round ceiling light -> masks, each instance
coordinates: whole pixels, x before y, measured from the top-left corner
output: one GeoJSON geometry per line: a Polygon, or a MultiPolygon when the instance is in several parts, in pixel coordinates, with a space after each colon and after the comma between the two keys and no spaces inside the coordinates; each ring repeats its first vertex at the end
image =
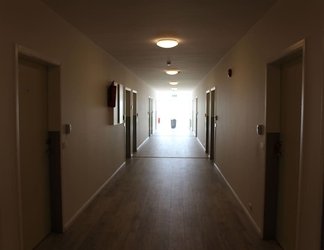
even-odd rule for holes
{"type": "Polygon", "coordinates": [[[166,70],[166,73],[169,75],[175,75],[179,73],[179,71],[177,70],[166,70]]]}
{"type": "Polygon", "coordinates": [[[170,85],[177,85],[179,83],[176,81],[170,81],[170,83],[169,81],[170,85]]]}
{"type": "Polygon", "coordinates": [[[160,39],[162,40],[158,40],[157,44],[156,42],[157,46],[164,48],[172,48],[178,45],[178,41],[177,41],[173,39],[160,39]]]}

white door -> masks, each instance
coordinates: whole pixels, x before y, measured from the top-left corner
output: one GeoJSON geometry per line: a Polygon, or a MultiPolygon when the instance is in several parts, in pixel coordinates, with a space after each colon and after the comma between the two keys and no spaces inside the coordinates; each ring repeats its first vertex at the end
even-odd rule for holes
{"type": "Polygon", "coordinates": [[[210,105],[210,92],[208,92],[206,93],[205,108],[205,134],[206,132],[205,141],[206,139],[205,146],[205,151],[208,155],[210,153],[209,150],[209,121],[210,105]]]}
{"type": "Polygon", "coordinates": [[[47,148],[48,131],[47,82],[47,67],[24,59],[19,59],[19,121],[20,153],[21,185],[23,235],[23,240],[24,250],[29,250],[34,248],[51,230],[49,171],[47,148]]]}
{"type": "Polygon", "coordinates": [[[196,111],[195,118],[195,136],[198,137],[198,97],[196,97],[196,101],[195,110],[196,111]]]}
{"type": "Polygon", "coordinates": [[[282,143],[282,155],[280,159],[279,168],[277,216],[276,239],[284,250],[295,250],[296,244],[297,213],[298,199],[298,190],[300,155],[301,114],[302,75],[302,57],[297,58],[281,65],[281,98],[280,131],[280,139],[282,143]]]}
{"type": "Polygon", "coordinates": [[[126,121],[125,119],[126,127],[126,158],[131,158],[131,147],[132,149],[131,140],[131,92],[130,90],[126,90],[125,102],[126,110],[126,121]]]}
{"type": "Polygon", "coordinates": [[[153,99],[151,98],[149,98],[149,105],[148,118],[149,122],[148,120],[149,124],[149,135],[150,137],[153,133],[153,99]]]}
{"type": "Polygon", "coordinates": [[[210,151],[210,159],[213,160],[214,160],[215,146],[215,126],[214,128],[215,120],[214,121],[215,113],[215,104],[214,106],[215,100],[215,90],[212,90],[210,93],[210,118],[209,116],[210,122],[210,151]]]}
{"type": "Polygon", "coordinates": [[[133,152],[136,152],[137,150],[137,125],[138,121],[137,112],[137,93],[133,92],[133,152]]]}
{"type": "Polygon", "coordinates": [[[194,110],[195,105],[194,107],[195,103],[193,99],[192,101],[192,109],[191,124],[191,131],[195,132],[194,131],[194,117],[195,119],[194,110]]]}

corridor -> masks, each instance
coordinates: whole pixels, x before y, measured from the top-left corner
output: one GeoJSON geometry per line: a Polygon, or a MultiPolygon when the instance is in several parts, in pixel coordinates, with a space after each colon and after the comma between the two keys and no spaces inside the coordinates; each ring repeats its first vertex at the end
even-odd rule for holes
{"type": "Polygon", "coordinates": [[[274,242],[260,240],[247,217],[218,171],[207,157],[202,147],[190,131],[172,129],[164,131],[158,131],[153,135],[140,147],[138,151],[113,178],[86,210],[82,213],[65,234],[56,234],[52,233],[34,249],[38,250],[149,250],[170,249],[189,250],[277,250],[282,249],[274,242]]]}

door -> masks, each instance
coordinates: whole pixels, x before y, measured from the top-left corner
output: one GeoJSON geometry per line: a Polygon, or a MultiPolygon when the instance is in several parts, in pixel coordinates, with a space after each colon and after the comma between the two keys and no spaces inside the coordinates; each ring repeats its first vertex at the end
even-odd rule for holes
{"type": "Polygon", "coordinates": [[[157,117],[158,110],[157,109],[158,105],[157,104],[157,100],[155,100],[154,103],[154,109],[153,107],[154,113],[154,117],[153,115],[154,119],[153,121],[154,123],[154,131],[158,130],[157,129],[157,123],[158,125],[157,119],[158,115],[157,117]]]}
{"type": "Polygon", "coordinates": [[[35,247],[51,230],[50,186],[49,181],[48,150],[48,104],[47,67],[24,59],[19,59],[19,127],[20,149],[21,195],[22,211],[23,250],[29,250],[35,247]]]}
{"type": "Polygon", "coordinates": [[[154,123],[154,112],[153,99],[150,99],[150,111],[151,109],[150,116],[150,126],[151,124],[150,128],[150,132],[152,136],[154,129],[153,131],[154,123]]]}
{"type": "Polygon", "coordinates": [[[215,104],[214,106],[215,100],[215,89],[213,89],[210,93],[210,159],[214,159],[215,147],[215,111],[215,104]]]}
{"type": "Polygon", "coordinates": [[[132,146],[133,152],[136,152],[137,150],[137,125],[138,121],[137,112],[137,93],[133,91],[133,141],[133,148],[132,146]]]}
{"type": "Polygon", "coordinates": [[[282,146],[281,150],[282,154],[279,161],[278,188],[277,218],[276,231],[276,238],[278,242],[284,250],[294,250],[296,246],[297,214],[298,200],[299,173],[300,159],[301,118],[301,106],[302,84],[302,58],[300,57],[281,64],[280,109],[280,139],[282,146]]]}
{"type": "Polygon", "coordinates": [[[195,132],[194,131],[194,116],[195,118],[194,112],[194,108],[195,104],[194,106],[194,100],[192,100],[192,108],[191,106],[192,110],[191,118],[190,127],[191,131],[195,132]]]}
{"type": "Polygon", "coordinates": [[[217,142],[217,118],[218,120],[217,115],[217,90],[215,87],[214,94],[214,100],[212,104],[213,106],[213,111],[214,115],[213,120],[214,139],[214,156],[213,160],[214,158],[214,163],[216,163],[217,150],[216,146],[217,142]]]}
{"type": "Polygon", "coordinates": [[[210,106],[210,94],[209,90],[206,94],[205,112],[205,131],[206,135],[205,147],[205,151],[208,155],[209,153],[209,128],[210,106]]]}
{"type": "Polygon", "coordinates": [[[195,118],[195,135],[197,138],[198,134],[198,97],[196,97],[196,101],[195,110],[196,111],[195,118]]]}
{"type": "Polygon", "coordinates": [[[131,151],[132,153],[131,146],[132,146],[131,141],[131,91],[127,89],[126,90],[126,96],[125,100],[126,112],[126,149],[126,158],[131,158],[131,151]]]}
{"type": "Polygon", "coordinates": [[[149,135],[150,137],[153,133],[153,99],[151,98],[149,98],[149,106],[148,117],[149,131],[149,135]]]}

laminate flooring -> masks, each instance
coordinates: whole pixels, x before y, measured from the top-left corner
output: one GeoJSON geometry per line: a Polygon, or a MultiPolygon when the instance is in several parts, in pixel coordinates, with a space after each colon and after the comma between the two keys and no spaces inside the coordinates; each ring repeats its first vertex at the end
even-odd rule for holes
{"type": "Polygon", "coordinates": [[[172,139],[170,134],[158,133],[151,137],[114,177],[64,234],[51,233],[34,249],[39,250],[277,250],[281,249],[275,241],[261,241],[238,202],[217,170],[205,155],[203,149],[191,134],[185,135],[177,134],[172,139]],[[197,150],[189,159],[185,156],[192,154],[192,149],[183,150],[177,147],[186,147],[187,142],[197,150]],[[158,150],[152,146],[157,145],[157,147],[165,148],[162,155],[157,154],[158,150]],[[170,141],[170,145],[165,147],[161,141],[170,141]],[[173,153],[178,151],[178,155],[173,153]],[[149,157],[152,152],[153,157],[149,157]]]}
{"type": "Polygon", "coordinates": [[[189,129],[179,129],[168,129],[158,130],[151,136],[147,140],[134,155],[134,157],[149,157],[170,158],[174,157],[179,158],[179,157],[186,158],[200,158],[207,158],[202,146],[199,144],[197,139],[189,129]]]}

